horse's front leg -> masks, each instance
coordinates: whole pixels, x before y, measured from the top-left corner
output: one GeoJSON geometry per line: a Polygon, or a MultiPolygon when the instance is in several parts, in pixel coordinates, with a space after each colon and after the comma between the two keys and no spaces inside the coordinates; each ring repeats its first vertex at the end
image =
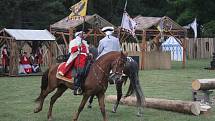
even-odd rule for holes
{"type": "Polygon", "coordinates": [[[120,82],[116,84],[117,96],[117,100],[113,107],[112,112],[115,113],[116,113],[116,111],[117,109],[122,96],[122,82],[120,82]]]}
{"type": "Polygon", "coordinates": [[[52,116],[52,110],[53,106],[56,101],[67,89],[67,87],[65,86],[61,87],[58,87],[57,91],[56,92],[51,98],[49,109],[48,114],[47,116],[49,121],[51,121],[53,117],[52,116]]]}
{"type": "Polygon", "coordinates": [[[103,118],[103,121],[108,121],[106,112],[105,107],[104,99],[105,97],[104,93],[99,93],[101,94],[97,95],[100,108],[103,118]]]}
{"type": "Polygon", "coordinates": [[[80,106],[79,104],[78,112],[76,112],[73,118],[73,121],[77,121],[80,113],[83,109],[87,101],[90,96],[85,94],[84,93],[80,106]]]}
{"type": "Polygon", "coordinates": [[[47,95],[55,89],[55,87],[51,88],[48,86],[46,90],[41,92],[43,93],[41,95],[38,103],[39,103],[37,107],[34,109],[34,113],[37,113],[41,111],[43,106],[44,101],[47,95]]]}

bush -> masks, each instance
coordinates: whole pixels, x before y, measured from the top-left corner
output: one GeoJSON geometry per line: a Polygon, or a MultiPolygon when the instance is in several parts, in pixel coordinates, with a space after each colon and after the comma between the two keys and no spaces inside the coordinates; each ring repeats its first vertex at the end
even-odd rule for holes
{"type": "Polygon", "coordinates": [[[213,20],[203,25],[203,35],[206,37],[215,37],[215,20],[213,20]]]}

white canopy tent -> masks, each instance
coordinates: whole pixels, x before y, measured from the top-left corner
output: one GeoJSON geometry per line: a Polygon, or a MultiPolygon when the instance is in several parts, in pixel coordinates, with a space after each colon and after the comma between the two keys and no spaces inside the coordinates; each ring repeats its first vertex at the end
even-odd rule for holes
{"type": "Polygon", "coordinates": [[[4,29],[12,38],[13,36],[15,40],[24,40],[29,41],[27,40],[33,41],[38,40],[42,41],[49,40],[55,41],[56,38],[47,30],[33,30],[17,29],[4,29]]]}
{"type": "MultiPolygon", "coordinates": [[[[45,56],[49,59],[46,59],[50,61],[46,64],[50,66],[55,63],[56,53],[56,48],[55,44],[57,44],[55,40],[56,40],[55,36],[54,36],[47,30],[37,30],[19,29],[5,29],[7,28],[0,30],[0,47],[2,47],[6,44],[10,52],[9,59],[9,76],[15,76],[19,74],[18,72],[19,66],[19,57],[21,49],[27,44],[32,50],[33,46],[36,52],[36,48],[38,48],[38,45],[42,45],[43,42],[44,44],[46,48],[46,52],[43,55],[47,53],[50,53],[45,56]],[[34,42],[38,42],[40,44],[33,45],[34,42]]],[[[27,52],[31,52],[30,48],[27,52]]]]}
{"type": "Polygon", "coordinates": [[[171,60],[174,61],[182,61],[183,59],[183,48],[173,36],[171,36],[167,39],[166,40],[166,41],[162,43],[162,51],[170,51],[171,53],[171,60]]]}

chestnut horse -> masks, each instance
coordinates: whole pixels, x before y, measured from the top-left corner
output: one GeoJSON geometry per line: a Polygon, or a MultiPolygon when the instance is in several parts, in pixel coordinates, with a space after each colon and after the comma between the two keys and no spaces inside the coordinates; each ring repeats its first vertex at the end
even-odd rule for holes
{"type": "MultiPolygon", "coordinates": [[[[121,52],[111,52],[104,55],[94,63],[93,63],[87,76],[84,82],[82,87],[83,91],[83,97],[80,105],[77,112],[73,117],[73,121],[77,121],[80,113],[83,109],[89,97],[93,95],[96,95],[98,99],[101,112],[103,117],[103,121],[108,121],[107,116],[106,114],[104,101],[105,95],[106,90],[108,86],[108,80],[110,71],[111,69],[114,74],[114,79],[118,80],[122,75],[122,71],[125,65],[127,58],[126,60],[127,55],[121,52]]],[[[41,85],[41,92],[39,96],[36,100],[39,104],[35,109],[34,112],[37,113],[41,111],[43,106],[44,101],[46,97],[49,93],[53,91],[57,88],[56,92],[51,98],[48,114],[48,120],[52,120],[52,109],[55,102],[68,88],[73,89],[73,84],[67,82],[56,78],[57,69],[59,65],[55,65],[55,66],[50,67],[44,74],[42,78],[41,85]]]]}

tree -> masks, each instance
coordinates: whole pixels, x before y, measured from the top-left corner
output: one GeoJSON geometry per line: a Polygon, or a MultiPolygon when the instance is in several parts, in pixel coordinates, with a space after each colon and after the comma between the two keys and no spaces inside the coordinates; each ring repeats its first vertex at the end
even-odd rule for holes
{"type": "MultiPolygon", "coordinates": [[[[80,1],[81,0],[1,0],[0,9],[1,7],[0,16],[0,28],[18,28],[41,29],[48,28],[50,24],[51,24],[69,15],[70,13],[69,7],[80,1]]],[[[209,31],[214,32],[209,28],[213,29],[212,24],[215,19],[215,0],[127,0],[128,2],[127,7],[127,11],[132,18],[138,15],[159,17],[168,16],[177,22],[181,25],[186,25],[192,22],[195,17],[197,17],[197,21],[200,27],[202,25],[209,31]]],[[[120,25],[125,4],[125,0],[88,0],[88,5],[87,14],[90,15],[96,13],[110,22],[117,26],[120,25]]]]}
{"type": "Polygon", "coordinates": [[[1,2],[0,6],[2,10],[1,12],[0,10],[0,27],[3,28],[22,28],[37,29],[41,29],[48,28],[50,24],[51,23],[56,21],[65,16],[65,8],[61,0],[45,0],[47,1],[41,0],[1,0],[1,2]]]}

